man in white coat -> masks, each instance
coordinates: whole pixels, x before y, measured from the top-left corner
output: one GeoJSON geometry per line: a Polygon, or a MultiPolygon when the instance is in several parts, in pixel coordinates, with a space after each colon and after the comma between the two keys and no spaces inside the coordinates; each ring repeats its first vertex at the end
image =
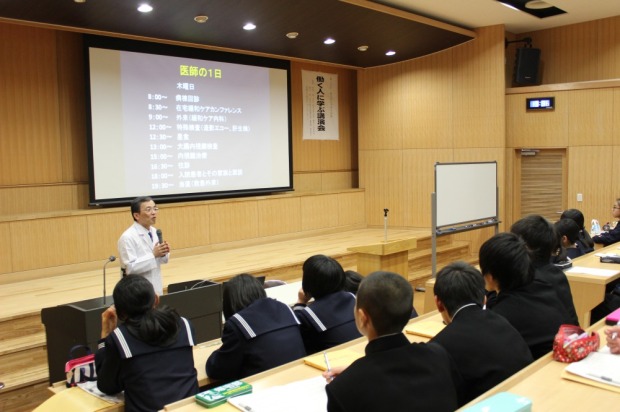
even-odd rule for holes
{"type": "Polygon", "coordinates": [[[168,262],[170,249],[168,242],[159,240],[156,228],[152,225],[156,224],[158,209],[151,197],[138,197],[131,202],[131,212],[134,222],[121,236],[118,242],[118,249],[121,262],[121,268],[123,275],[134,274],[142,276],[152,283],[155,291],[159,295],[163,294],[163,289],[160,265],[168,262]]]}

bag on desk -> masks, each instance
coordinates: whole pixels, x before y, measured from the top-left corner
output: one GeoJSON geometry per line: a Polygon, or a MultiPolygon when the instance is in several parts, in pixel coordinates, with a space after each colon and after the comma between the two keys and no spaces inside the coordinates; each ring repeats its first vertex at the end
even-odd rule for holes
{"type": "Polygon", "coordinates": [[[595,332],[589,334],[579,327],[574,325],[561,325],[554,339],[553,346],[553,359],[557,361],[568,363],[578,361],[584,358],[591,352],[598,350],[600,343],[599,335],[595,332]]]}
{"type": "Polygon", "coordinates": [[[82,383],[88,381],[97,381],[94,356],[89,347],[84,345],[76,345],[69,350],[69,361],[65,364],[66,381],[66,385],[68,388],[76,386],[78,383],[82,383]],[[74,358],[74,353],[80,349],[85,350],[87,354],[85,356],[74,358]]]}

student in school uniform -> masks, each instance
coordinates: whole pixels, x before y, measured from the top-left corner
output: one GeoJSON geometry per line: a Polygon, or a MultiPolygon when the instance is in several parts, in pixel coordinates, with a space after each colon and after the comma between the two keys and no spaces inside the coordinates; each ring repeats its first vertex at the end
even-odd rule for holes
{"type": "Polygon", "coordinates": [[[258,279],[248,274],[242,274],[234,277],[225,283],[223,294],[223,312],[226,320],[222,335],[222,346],[211,354],[206,363],[206,374],[211,378],[228,381],[240,379],[300,358],[306,355],[298,321],[291,308],[285,304],[267,297],[263,286],[258,279]]]}
{"type": "MultiPolygon", "coordinates": [[[[614,228],[609,231],[592,237],[593,242],[598,244],[602,244],[603,246],[607,246],[615,243],[620,242],[620,224],[616,224],[614,228]]],[[[620,219],[620,198],[617,198],[612,208],[612,215],[614,219],[620,219]]]]}
{"type": "Polygon", "coordinates": [[[579,239],[579,227],[572,219],[564,218],[566,219],[561,219],[554,224],[554,227],[557,233],[563,251],[565,252],[562,254],[571,259],[574,259],[584,254],[584,252],[580,246],[579,239]]]}
{"type": "Polygon", "coordinates": [[[326,390],[328,401],[327,412],[387,411],[394,412],[417,411],[452,412],[458,408],[456,386],[460,378],[451,358],[445,349],[436,343],[410,343],[402,331],[410,318],[413,295],[411,285],[400,275],[389,272],[374,272],[363,279],[358,290],[355,311],[356,324],[362,334],[368,338],[365,355],[346,368],[335,368],[323,374],[327,381],[326,390]]]}
{"type": "Polygon", "coordinates": [[[113,291],[114,305],[102,313],[102,328],[101,337],[95,357],[97,376],[97,385],[100,391],[107,394],[114,394],[124,391],[126,412],[162,410],[165,405],[194,395],[198,392],[197,373],[194,367],[193,350],[193,330],[188,320],[179,316],[173,308],[158,306],[159,299],[155,292],[152,284],[145,278],[139,275],[127,275],[118,282],[113,291]]]}
{"type": "Polygon", "coordinates": [[[447,326],[431,340],[445,348],[455,362],[462,379],[462,383],[459,388],[459,406],[463,405],[490,389],[531,363],[533,359],[528,346],[517,330],[502,316],[492,311],[483,309],[486,301],[483,276],[476,268],[464,262],[456,262],[446,266],[437,273],[434,287],[435,303],[447,326]]]}
{"type": "Polygon", "coordinates": [[[589,233],[585,228],[585,218],[583,214],[580,210],[576,209],[567,209],[561,214],[560,219],[570,219],[577,223],[579,230],[577,243],[584,254],[594,251],[594,243],[589,233]]]}
{"type": "Polygon", "coordinates": [[[330,348],[361,336],[356,328],[353,313],[353,309],[355,305],[355,295],[345,290],[345,272],[339,263],[333,258],[323,255],[314,255],[307,259],[303,265],[302,287],[298,294],[298,300],[294,307],[295,314],[301,323],[301,329],[307,353],[310,354],[330,348]]]}
{"type": "Polygon", "coordinates": [[[534,359],[537,359],[551,351],[554,338],[561,325],[569,323],[571,318],[552,285],[534,281],[534,271],[525,241],[514,233],[499,233],[482,244],[479,253],[479,262],[482,274],[484,278],[487,291],[492,291],[496,293],[495,299],[487,301],[487,308],[505,317],[510,323],[521,335],[529,347],[534,359]]]}
{"type": "Polygon", "coordinates": [[[558,236],[552,224],[546,219],[539,215],[528,215],[514,223],[511,227],[510,231],[519,236],[524,240],[530,252],[530,256],[535,270],[534,277],[535,285],[540,285],[545,290],[549,285],[554,289],[558,297],[564,306],[569,315],[567,322],[578,326],[579,322],[574,305],[572,294],[566,275],[561,268],[552,263],[552,256],[557,250],[558,246],[558,236]]]}

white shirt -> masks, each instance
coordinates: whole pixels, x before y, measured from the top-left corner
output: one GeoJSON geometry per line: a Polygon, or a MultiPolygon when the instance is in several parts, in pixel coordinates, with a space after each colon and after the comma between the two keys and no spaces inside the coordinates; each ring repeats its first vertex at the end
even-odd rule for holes
{"type": "Polygon", "coordinates": [[[134,274],[143,276],[152,283],[155,291],[159,295],[163,295],[163,289],[160,265],[168,263],[169,253],[162,257],[156,258],[153,253],[154,246],[158,243],[158,239],[155,228],[151,225],[150,230],[153,239],[149,238],[149,231],[137,222],[133,222],[135,223],[125,231],[118,240],[118,249],[122,267],[126,269],[126,274],[134,274]]]}

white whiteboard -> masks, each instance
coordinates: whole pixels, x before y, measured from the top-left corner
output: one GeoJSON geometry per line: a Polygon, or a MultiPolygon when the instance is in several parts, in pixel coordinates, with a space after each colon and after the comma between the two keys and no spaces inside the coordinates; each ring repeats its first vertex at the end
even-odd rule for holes
{"type": "Polygon", "coordinates": [[[436,163],[435,169],[436,219],[436,227],[448,226],[480,220],[496,218],[498,214],[497,207],[497,162],[482,162],[480,163],[436,163]]]}

